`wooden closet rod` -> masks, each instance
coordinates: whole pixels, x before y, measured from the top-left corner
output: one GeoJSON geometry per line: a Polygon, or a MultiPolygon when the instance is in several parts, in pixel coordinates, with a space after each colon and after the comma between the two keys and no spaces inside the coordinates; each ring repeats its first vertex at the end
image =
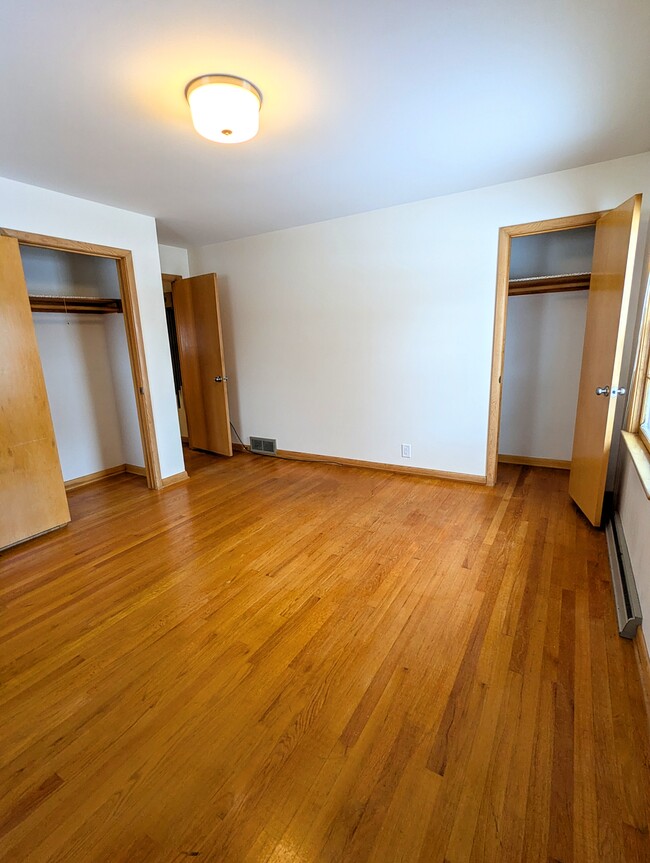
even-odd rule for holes
{"type": "Polygon", "coordinates": [[[74,297],[39,295],[29,295],[30,305],[33,312],[79,313],[96,314],[123,313],[122,300],[118,298],[74,297]]]}
{"type": "Polygon", "coordinates": [[[521,279],[510,279],[508,292],[510,296],[567,291],[588,290],[590,285],[590,273],[580,273],[576,274],[567,274],[545,277],[537,277],[521,279]]]}

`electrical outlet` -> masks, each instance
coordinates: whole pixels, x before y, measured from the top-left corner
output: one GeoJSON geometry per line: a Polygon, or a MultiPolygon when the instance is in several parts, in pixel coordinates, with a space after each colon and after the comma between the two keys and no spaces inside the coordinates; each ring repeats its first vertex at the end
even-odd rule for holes
{"type": "Polygon", "coordinates": [[[411,458],[411,445],[409,444],[402,444],[401,447],[401,454],[402,458],[411,458]]]}

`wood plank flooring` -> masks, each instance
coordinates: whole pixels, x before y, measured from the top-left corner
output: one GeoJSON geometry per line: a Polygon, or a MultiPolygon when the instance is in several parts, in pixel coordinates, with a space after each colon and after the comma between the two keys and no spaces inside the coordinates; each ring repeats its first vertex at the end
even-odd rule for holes
{"type": "Polygon", "coordinates": [[[189,454],[190,482],[155,494],[137,477],[122,475],[71,492],[71,526],[0,555],[0,641],[1,705],[0,860],[7,863],[66,861],[89,863],[179,863],[191,858],[212,863],[571,863],[650,861],[650,790],[648,719],[632,644],[617,637],[604,534],[591,528],[568,499],[566,472],[504,465],[496,489],[364,470],[274,460],[240,454],[229,460],[189,454]]]}

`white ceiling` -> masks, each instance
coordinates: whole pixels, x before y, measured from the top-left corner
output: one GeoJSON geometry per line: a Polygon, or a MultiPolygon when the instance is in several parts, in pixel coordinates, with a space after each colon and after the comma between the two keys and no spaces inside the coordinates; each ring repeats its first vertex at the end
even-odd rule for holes
{"type": "Polygon", "coordinates": [[[0,93],[0,175],[156,216],[161,242],[179,245],[208,243],[292,226],[614,158],[650,149],[650,2],[644,0],[371,0],[28,0],[4,1],[0,15],[2,89],[0,93]],[[264,93],[260,135],[250,143],[228,146],[209,143],[195,134],[182,90],[189,79],[213,71],[249,77],[264,93]]]}

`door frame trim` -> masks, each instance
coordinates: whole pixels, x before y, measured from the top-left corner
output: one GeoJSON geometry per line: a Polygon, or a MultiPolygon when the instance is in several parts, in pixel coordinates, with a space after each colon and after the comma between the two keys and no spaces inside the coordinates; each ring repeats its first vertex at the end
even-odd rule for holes
{"type": "Polygon", "coordinates": [[[499,230],[493,337],[486,460],[486,485],[493,486],[497,483],[498,455],[502,394],[502,380],[505,348],[511,242],[512,238],[567,230],[594,225],[607,210],[571,216],[501,227],[499,230]]]}
{"type": "Polygon", "coordinates": [[[153,414],[148,374],[145,356],[132,255],[130,250],[11,229],[3,227],[0,231],[3,235],[15,238],[22,245],[91,256],[112,259],[116,261],[133,385],[145,465],[145,472],[148,488],[158,490],[163,486],[153,414]]]}

